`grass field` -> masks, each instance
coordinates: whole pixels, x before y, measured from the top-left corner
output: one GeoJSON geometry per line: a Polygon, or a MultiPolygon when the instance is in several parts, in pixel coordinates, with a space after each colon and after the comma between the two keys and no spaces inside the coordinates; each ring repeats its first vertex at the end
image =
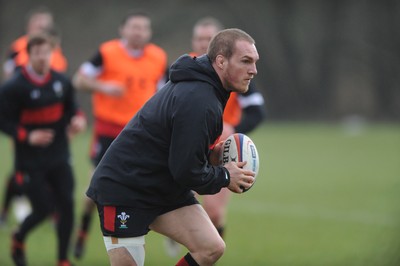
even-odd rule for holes
{"type": "MultiPolygon", "coordinates": [[[[339,124],[303,124],[271,123],[262,126],[250,135],[259,150],[261,167],[258,180],[252,190],[242,195],[233,195],[230,206],[226,239],[228,249],[217,265],[306,265],[400,265],[400,125],[381,124],[365,125],[359,128],[349,128],[339,124]]],[[[30,265],[55,265],[56,250],[54,228],[50,222],[45,222],[27,238],[27,255],[30,265]]],[[[87,183],[90,166],[87,158],[89,143],[89,132],[76,138],[73,143],[73,149],[76,178],[76,214],[80,213],[82,200],[87,183]]],[[[108,265],[108,260],[99,231],[97,218],[93,224],[86,256],[80,261],[75,261],[75,265],[108,265]]],[[[166,257],[163,245],[163,238],[151,232],[146,239],[146,265],[173,265],[179,259],[166,257]]],[[[9,236],[16,224],[11,218],[6,227],[0,229],[0,265],[12,265],[9,256],[9,236]]],[[[10,144],[2,134],[0,140],[0,184],[4,184],[5,175],[11,170],[11,157],[10,144]]],[[[0,190],[1,198],[4,190],[0,190]]]]}

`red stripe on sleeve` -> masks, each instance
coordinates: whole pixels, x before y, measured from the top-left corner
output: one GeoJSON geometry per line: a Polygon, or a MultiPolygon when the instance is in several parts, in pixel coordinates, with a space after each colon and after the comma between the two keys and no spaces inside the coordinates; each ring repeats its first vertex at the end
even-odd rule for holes
{"type": "Polygon", "coordinates": [[[104,227],[107,231],[114,232],[115,232],[115,223],[116,211],[116,207],[114,206],[104,206],[104,218],[103,216],[104,222],[104,227]]]}
{"type": "Polygon", "coordinates": [[[17,130],[17,140],[21,142],[24,142],[27,138],[27,136],[28,134],[26,129],[22,127],[19,127],[17,130]]]}

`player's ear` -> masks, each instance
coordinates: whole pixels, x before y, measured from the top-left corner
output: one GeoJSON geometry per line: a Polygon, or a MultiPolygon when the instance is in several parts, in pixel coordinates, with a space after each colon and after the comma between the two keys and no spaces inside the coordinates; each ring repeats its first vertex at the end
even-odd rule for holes
{"type": "Polygon", "coordinates": [[[226,60],[224,56],[222,55],[217,55],[216,60],[216,66],[222,70],[223,69],[224,69],[225,64],[226,60]]]}

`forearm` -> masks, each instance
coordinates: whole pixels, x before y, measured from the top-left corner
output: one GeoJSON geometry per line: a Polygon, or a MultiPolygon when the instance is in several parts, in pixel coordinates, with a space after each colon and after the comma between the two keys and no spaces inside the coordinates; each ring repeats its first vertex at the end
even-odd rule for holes
{"type": "Polygon", "coordinates": [[[80,73],[77,73],[73,78],[73,84],[76,89],[83,91],[92,92],[96,92],[101,91],[102,83],[103,82],[98,81],[96,78],[88,77],[80,73]]]}
{"type": "Polygon", "coordinates": [[[16,140],[16,141],[23,142],[27,141],[28,136],[29,132],[28,131],[25,127],[16,125],[14,123],[10,123],[5,121],[2,119],[0,119],[0,131],[1,131],[12,138],[16,140]]]}

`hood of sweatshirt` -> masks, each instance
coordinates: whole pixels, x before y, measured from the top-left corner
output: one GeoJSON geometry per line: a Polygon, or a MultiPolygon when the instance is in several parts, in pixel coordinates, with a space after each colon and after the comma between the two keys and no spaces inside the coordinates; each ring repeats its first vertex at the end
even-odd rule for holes
{"type": "Polygon", "coordinates": [[[184,81],[199,81],[208,83],[214,87],[217,91],[219,96],[225,101],[229,98],[230,92],[223,88],[221,81],[219,77],[216,72],[212,66],[211,61],[207,55],[203,55],[199,57],[192,57],[188,55],[183,55],[175,61],[172,65],[170,69],[170,75],[169,77],[172,82],[176,83],[184,81]]]}

